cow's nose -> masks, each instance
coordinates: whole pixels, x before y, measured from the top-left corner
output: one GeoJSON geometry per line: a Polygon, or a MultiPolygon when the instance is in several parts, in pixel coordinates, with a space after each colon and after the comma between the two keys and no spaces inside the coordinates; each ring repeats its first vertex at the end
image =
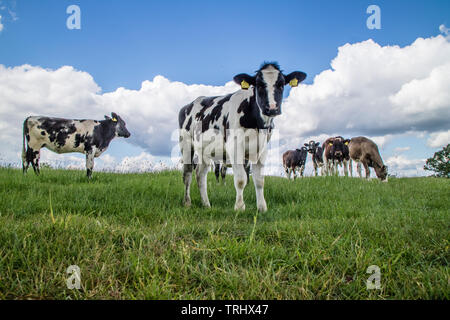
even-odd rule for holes
{"type": "Polygon", "coordinates": [[[273,103],[269,105],[269,110],[276,110],[276,103],[273,103]]]}

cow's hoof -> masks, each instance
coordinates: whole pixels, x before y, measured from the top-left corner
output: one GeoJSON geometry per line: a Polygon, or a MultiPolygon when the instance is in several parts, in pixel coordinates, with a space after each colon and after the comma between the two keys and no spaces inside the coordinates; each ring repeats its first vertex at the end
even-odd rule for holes
{"type": "Polygon", "coordinates": [[[191,200],[190,199],[186,199],[183,201],[183,205],[186,207],[191,207],[191,200]]]}
{"type": "Polygon", "coordinates": [[[209,202],[207,203],[203,203],[203,206],[206,208],[211,208],[211,206],[209,202]]]}
{"type": "Polygon", "coordinates": [[[245,203],[241,202],[243,203],[236,203],[234,209],[236,211],[244,211],[245,209],[245,203]]]}
{"type": "Polygon", "coordinates": [[[267,211],[267,209],[268,211],[267,206],[265,202],[261,204],[259,204],[258,203],[257,208],[259,212],[263,213],[267,211]]]}

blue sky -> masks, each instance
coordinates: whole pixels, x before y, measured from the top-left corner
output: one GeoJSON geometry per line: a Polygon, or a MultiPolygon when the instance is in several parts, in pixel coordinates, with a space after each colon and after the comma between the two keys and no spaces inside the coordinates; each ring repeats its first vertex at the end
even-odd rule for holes
{"type": "MultiPolygon", "coordinates": [[[[0,35],[0,64],[11,67],[27,64],[54,69],[67,65],[89,73],[104,92],[114,91],[119,87],[130,89],[139,89],[143,81],[160,74],[172,81],[180,81],[186,84],[224,85],[237,73],[254,71],[263,60],[277,60],[285,70],[302,70],[308,74],[307,84],[312,83],[315,75],[330,67],[330,61],[337,56],[337,48],[342,45],[372,39],[380,45],[408,45],[419,37],[437,36],[439,24],[450,25],[450,0],[418,1],[391,0],[387,1],[204,1],[138,1],[106,0],[66,1],[61,0],[21,1],[10,1],[0,0],[0,5],[14,12],[18,19],[14,20],[7,10],[0,11],[4,28],[0,35]],[[376,3],[381,9],[382,30],[369,30],[366,26],[366,7],[376,3]],[[67,30],[66,25],[66,9],[71,3],[81,7],[81,30],[67,30]]],[[[412,156],[422,157],[434,150],[424,145],[408,137],[400,137],[395,145],[390,145],[385,151],[392,154],[394,147],[414,143],[418,146],[407,152],[412,156]]],[[[141,149],[123,142],[111,145],[110,153],[114,155],[137,154],[141,149]]]]}

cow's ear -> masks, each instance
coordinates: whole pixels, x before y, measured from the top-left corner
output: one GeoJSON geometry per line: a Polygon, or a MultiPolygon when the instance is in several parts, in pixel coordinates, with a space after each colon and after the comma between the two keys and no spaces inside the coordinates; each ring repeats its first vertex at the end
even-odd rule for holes
{"type": "Polygon", "coordinates": [[[248,89],[250,85],[255,85],[255,77],[249,75],[244,73],[243,73],[235,76],[233,79],[235,82],[236,83],[241,86],[242,89],[246,90],[248,89]]]}
{"type": "Polygon", "coordinates": [[[116,113],[112,112],[111,115],[112,119],[110,119],[114,122],[117,122],[118,120],[118,115],[116,113]]]}
{"type": "Polygon", "coordinates": [[[314,145],[317,147],[321,146],[320,145],[320,142],[318,142],[314,145]]]}
{"type": "Polygon", "coordinates": [[[110,120],[111,118],[109,116],[105,115],[104,117],[106,120],[110,120]]]}
{"type": "Polygon", "coordinates": [[[292,87],[297,87],[298,85],[298,83],[302,82],[306,77],[307,76],[306,73],[298,71],[295,71],[287,75],[284,75],[285,80],[285,84],[289,84],[292,87]]]}
{"type": "Polygon", "coordinates": [[[350,139],[346,139],[345,141],[344,139],[344,144],[347,145],[350,143],[350,139]]]}

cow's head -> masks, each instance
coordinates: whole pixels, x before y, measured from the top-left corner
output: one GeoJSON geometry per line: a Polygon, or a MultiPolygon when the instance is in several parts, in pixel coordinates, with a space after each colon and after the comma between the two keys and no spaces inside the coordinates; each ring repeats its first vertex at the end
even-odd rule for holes
{"type": "Polygon", "coordinates": [[[126,124],[124,120],[118,115],[116,113],[112,112],[110,117],[105,115],[105,119],[112,122],[113,125],[115,129],[115,135],[119,137],[123,137],[127,138],[131,135],[127,128],[126,129],[126,124]]]}
{"type": "Polygon", "coordinates": [[[289,84],[293,87],[296,86],[306,78],[306,74],[302,72],[298,71],[293,72],[288,75],[284,75],[280,69],[279,65],[274,62],[269,63],[264,63],[257,72],[254,77],[244,73],[235,76],[234,81],[241,86],[242,89],[246,90],[253,86],[256,103],[260,109],[263,115],[272,117],[281,114],[281,105],[283,96],[284,86],[289,84]]]}
{"type": "Polygon", "coordinates": [[[317,150],[317,149],[320,145],[320,142],[316,142],[312,140],[310,141],[308,142],[310,143],[305,143],[304,146],[308,148],[308,152],[312,154],[315,154],[317,150]]]}
{"type": "Polygon", "coordinates": [[[330,153],[334,159],[338,160],[339,161],[343,161],[344,157],[345,151],[344,139],[340,137],[336,137],[328,142],[331,148],[330,149],[330,153]]]}
{"type": "Polygon", "coordinates": [[[381,166],[383,167],[375,166],[374,167],[377,177],[382,181],[385,182],[387,182],[388,178],[388,167],[385,165],[381,166]]]}

